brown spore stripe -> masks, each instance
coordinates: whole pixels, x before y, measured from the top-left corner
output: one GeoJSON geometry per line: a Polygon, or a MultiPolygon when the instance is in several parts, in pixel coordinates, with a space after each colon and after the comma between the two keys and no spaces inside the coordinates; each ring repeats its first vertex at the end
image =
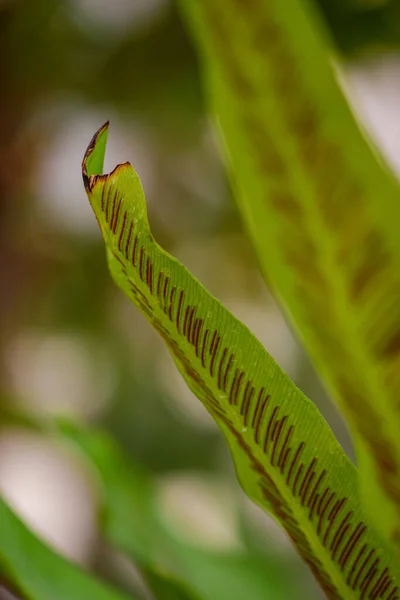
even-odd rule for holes
{"type": "Polygon", "coordinates": [[[191,308],[192,308],[189,304],[186,308],[184,316],[183,325],[183,330],[182,332],[185,338],[187,338],[188,337],[187,332],[188,330],[189,316],[191,312],[191,308]]]}
{"type": "Polygon", "coordinates": [[[201,357],[202,367],[205,369],[207,367],[206,362],[206,352],[209,335],[209,329],[206,329],[205,334],[203,340],[202,346],[201,357]]]}
{"type": "Polygon", "coordinates": [[[124,254],[126,259],[129,260],[129,251],[134,225],[133,221],[130,222],[130,224],[127,239],[126,241],[124,254]]]}
{"type": "MultiPolygon", "coordinates": [[[[272,436],[273,446],[270,459],[271,466],[277,466],[275,463],[276,454],[278,446],[281,436],[286,424],[288,418],[286,414],[281,420],[276,422],[272,436]]],[[[279,462],[279,457],[278,460],[279,462]]]]}
{"type": "Polygon", "coordinates": [[[106,221],[109,225],[110,219],[109,213],[110,203],[111,193],[113,188],[113,184],[111,182],[108,187],[106,200],[104,212],[106,221]]]}
{"type": "Polygon", "coordinates": [[[255,388],[250,380],[249,380],[246,385],[245,391],[243,395],[243,398],[240,410],[240,413],[243,417],[243,422],[245,427],[247,427],[250,408],[253,397],[254,396],[255,388]]]}
{"type": "Polygon", "coordinates": [[[110,228],[114,235],[116,232],[119,220],[120,213],[123,202],[123,198],[122,197],[117,190],[114,197],[113,208],[112,219],[110,224],[110,228]]]}
{"type": "Polygon", "coordinates": [[[346,566],[347,562],[353,551],[355,547],[361,539],[362,536],[367,532],[367,528],[362,521],[356,527],[346,543],[339,558],[338,563],[341,567],[343,573],[346,566]]]}
{"type": "Polygon", "coordinates": [[[228,379],[234,358],[234,354],[232,353],[231,353],[226,367],[223,380],[223,384],[222,388],[226,393],[228,379]]]}
{"type": "Polygon", "coordinates": [[[316,497],[318,491],[321,484],[323,480],[326,476],[328,472],[324,469],[323,469],[312,491],[308,501],[307,503],[307,507],[311,507],[310,506],[314,501],[314,497],[316,497]]]}
{"type": "Polygon", "coordinates": [[[291,450],[288,446],[289,443],[294,430],[294,428],[292,424],[288,429],[283,443],[281,449],[278,460],[277,465],[280,469],[282,475],[284,471],[287,458],[291,450]]]}
{"type": "Polygon", "coordinates": [[[239,369],[236,369],[234,378],[232,383],[230,397],[230,404],[235,405],[237,405],[238,398],[241,385],[242,385],[245,374],[244,371],[240,371],[239,369]]]}
{"type": "Polygon", "coordinates": [[[342,520],[334,535],[331,543],[330,548],[332,552],[332,559],[335,560],[336,558],[336,554],[338,551],[342,542],[343,542],[344,537],[348,530],[350,526],[348,523],[349,520],[354,513],[350,510],[342,520]]]}
{"type": "Polygon", "coordinates": [[[176,286],[172,286],[170,294],[168,312],[168,316],[171,322],[172,320],[173,322],[173,316],[175,297],[177,289],[176,286]]]}
{"type": "Polygon", "coordinates": [[[162,287],[164,276],[163,272],[160,271],[158,275],[157,282],[157,295],[160,305],[161,307],[162,305],[162,287]]]}
{"type": "Polygon", "coordinates": [[[372,584],[375,577],[378,572],[377,568],[381,560],[376,559],[369,569],[365,576],[361,585],[360,584],[361,597],[360,595],[361,600],[365,599],[369,589],[372,584]]]}
{"type": "Polygon", "coordinates": [[[305,444],[303,441],[302,443],[300,443],[297,449],[293,459],[290,466],[286,479],[286,483],[289,488],[290,484],[290,483],[293,472],[295,468],[295,466],[303,450],[304,450],[305,444]]]}
{"type": "Polygon", "coordinates": [[[260,409],[258,413],[256,418],[253,417],[253,423],[255,420],[255,428],[253,424],[255,433],[254,436],[255,442],[258,444],[260,440],[260,435],[261,427],[264,415],[264,413],[266,409],[270,399],[270,395],[268,393],[264,398],[260,406],[260,409]]]}
{"type": "Polygon", "coordinates": [[[125,210],[119,235],[118,242],[118,248],[121,253],[122,251],[122,244],[124,236],[126,226],[127,216],[127,210],[125,210]]]}
{"type": "Polygon", "coordinates": [[[144,270],[145,250],[145,246],[141,246],[139,256],[139,276],[142,281],[146,280],[145,279],[144,270]]]}
{"type": "Polygon", "coordinates": [[[215,330],[211,339],[210,347],[209,351],[211,355],[213,353],[214,345],[218,335],[218,332],[219,331],[215,330]]]}
{"type": "Polygon", "coordinates": [[[301,503],[304,507],[306,497],[308,493],[310,487],[315,475],[314,467],[317,465],[318,459],[314,457],[311,462],[306,472],[301,485],[299,492],[301,503]]]}
{"type": "Polygon", "coordinates": [[[275,406],[269,419],[268,422],[265,435],[263,447],[263,451],[266,453],[267,451],[273,424],[275,419],[275,418],[279,411],[279,406],[275,406]]]}
{"type": "Polygon", "coordinates": [[[139,240],[139,235],[136,235],[134,239],[134,245],[133,243],[132,253],[131,262],[134,268],[136,268],[137,264],[137,251],[139,240]]]}
{"type": "Polygon", "coordinates": [[[212,352],[211,353],[211,359],[209,368],[210,376],[213,377],[214,373],[215,365],[219,348],[221,344],[221,336],[218,334],[215,340],[212,352]]]}
{"type": "Polygon", "coordinates": [[[181,333],[180,329],[181,325],[180,321],[184,297],[185,293],[182,289],[179,296],[178,307],[177,306],[176,323],[177,331],[179,334],[181,333]]]}
{"type": "Polygon", "coordinates": [[[188,322],[187,327],[186,336],[189,342],[192,343],[192,336],[193,320],[197,311],[197,307],[193,306],[189,314],[188,322]]]}
{"type": "Polygon", "coordinates": [[[167,274],[167,276],[165,276],[162,294],[163,300],[163,310],[166,314],[167,311],[168,293],[168,291],[170,283],[170,278],[167,274]]]}
{"type": "Polygon", "coordinates": [[[151,260],[149,256],[146,261],[146,282],[150,292],[152,296],[153,294],[153,265],[151,260]]]}
{"type": "Polygon", "coordinates": [[[225,389],[224,388],[224,383],[223,385],[224,380],[223,377],[224,375],[223,370],[225,361],[227,357],[229,349],[226,345],[223,351],[219,362],[218,373],[218,388],[221,390],[225,389]]]}
{"type": "Polygon", "coordinates": [[[200,355],[200,340],[203,327],[204,323],[204,320],[200,318],[197,322],[196,334],[195,334],[193,343],[194,343],[196,355],[198,358],[200,355]]]}

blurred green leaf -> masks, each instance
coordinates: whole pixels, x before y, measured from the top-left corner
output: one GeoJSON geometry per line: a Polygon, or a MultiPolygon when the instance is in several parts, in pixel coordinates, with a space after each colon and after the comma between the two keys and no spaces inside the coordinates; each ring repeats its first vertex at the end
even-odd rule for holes
{"type": "Polygon", "coordinates": [[[200,2],[183,1],[203,63],[205,79],[231,161],[231,174],[241,215],[256,249],[266,280],[284,307],[288,317],[349,421],[366,487],[373,487],[375,502],[368,498],[369,515],[386,538],[397,542],[400,538],[400,447],[398,410],[400,343],[400,192],[398,183],[363,136],[339,85],[330,58],[326,31],[311,3],[291,0],[256,1],[254,10],[247,10],[245,3],[228,2],[221,5],[209,0],[200,2]]]}
{"type": "MultiPolygon", "coordinates": [[[[189,586],[189,591],[198,595],[200,600],[213,600],[226,597],[230,600],[250,600],[266,597],[270,600],[296,599],[295,582],[284,577],[284,565],[265,555],[245,551],[219,552],[207,551],[186,543],[167,528],[161,517],[154,487],[150,477],[135,465],[127,462],[113,441],[104,433],[84,429],[71,423],[59,422],[55,432],[85,459],[89,467],[95,470],[101,487],[102,509],[101,522],[105,536],[112,544],[124,552],[141,568],[144,575],[149,572],[158,579],[161,573],[171,584],[171,593],[187,592],[184,583],[189,586]]],[[[155,579],[148,583],[155,584],[155,579]]]]}
{"type": "Polygon", "coordinates": [[[113,590],[85,573],[78,567],[54,552],[47,545],[37,538],[15,514],[4,500],[0,498],[0,569],[4,574],[6,579],[22,593],[24,597],[30,600],[136,600],[132,597],[113,590]]]}

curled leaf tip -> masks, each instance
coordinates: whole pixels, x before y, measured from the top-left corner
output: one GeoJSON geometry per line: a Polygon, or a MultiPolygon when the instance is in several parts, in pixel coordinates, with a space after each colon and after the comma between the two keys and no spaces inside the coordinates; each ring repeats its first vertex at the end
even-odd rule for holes
{"type": "Polygon", "coordinates": [[[109,121],[108,121],[99,128],[92,138],[86,150],[82,164],[82,175],[85,188],[87,192],[91,192],[93,185],[93,176],[101,175],[103,171],[104,159],[108,135],[109,121]]]}

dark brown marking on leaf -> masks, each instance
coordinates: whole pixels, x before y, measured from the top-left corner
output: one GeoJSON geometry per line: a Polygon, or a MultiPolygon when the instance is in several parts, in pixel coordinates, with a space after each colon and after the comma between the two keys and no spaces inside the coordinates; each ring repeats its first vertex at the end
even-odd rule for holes
{"type": "Polygon", "coordinates": [[[247,394],[247,400],[245,406],[242,407],[243,413],[242,411],[243,417],[243,421],[246,428],[248,424],[249,413],[252,400],[253,396],[254,396],[255,390],[254,386],[251,386],[251,387],[247,394]]]}
{"type": "Polygon", "coordinates": [[[137,264],[136,262],[137,256],[137,248],[139,240],[139,235],[136,235],[134,239],[134,242],[132,252],[132,256],[131,261],[133,266],[136,268],[137,264]]]}
{"type": "Polygon", "coordinates": [[[316,458],[314,457],[311,462],[306,471],[301,485],[299,491],[299,496],[302,496],[304,489],[308,482],[308,480],[314,468],[317,463],[318,462],[316,458]]]}
{"type": "Polygon", "coordinates": [[[197,311],[197,309],[194,305],[191,310],[189,315],[186,336],[190,344],[191,342],[192,344],[192,336],[193,320],[195,315],[197,311]]]}
{"type": "Polygon", "coordinates": [[[193,343],[195,348],[196,356],[199,357],[200,353],[200,338],[204,322],[204,320],[202,319],[198,319],[197,324],[196,332],[194,336],[194,340],[193,343]]]}
{"type": "Polygon", "coordinates": [[[391,578],[388,576],[383,578],[379,578],[373,589],[371,591],[370,596],[370,600],[377,600],[378,598],[382,598],[384,594],[387,590],[388,588],[391,584],[391,578]]]}
{"type": "Polygon", "coordinates": [[[126,274],[126,271],[125,266],[123,262],[120,258],[116,253],[117,252],[112,251],[113,256],[120,264],[124,273],[126,274]]]}
{"type": "MultiPolygon", "coordinates": [[[[275,458],[278,445],[287,420],[288,418],[286,414],[281,420],[276,422],[277,427],[274,431],[272,435],[273,446],[270,459],[271,466],[280,466],[275,464],[275,458]]],[[[279,463],[279,458],[278,461],[279,463]]]]}
{"type": "Polygon", "coordinates": [[[218,335],[215,341],[212,353],[209,370],[211,378],[212,377],[214,376],[214,369],[217,356],[218,352],[221,342],[221,337],[222,336],[218,335]]]}
{"type": "Polygon", "coordinates": [[[301,442],[298,447],[292,461],[287,475],[286,482],[287,485],[290,486],[291,477],[296,464],[305,446],[305,442],[301,442]]]}
{"type": "Polygon", "coordinates": [[[286,454],[287,447],[294,430],[294,426],[292,424],[288,429],[283,443],[281,449],[280,453],[278,458],[277,465],[280,468],[282,475],[284,471],[284,458],[286,454]]]}
{"type": "Polygon", "coordinates": [[[125,210],[121,228],[118,240],[118,248],[122,253],[122,249],[121,247],[125,230],[127,218],[127,210],[125,210]]]}
{"type": "Polygon", "coordinates": [[[314,468],[319,460],[314,457],[311,462],[307,470],[300,489],[299,494],[301,498],[301,502],[302,506],[305,506],[307,495],[311,486],[313,480],[316,474],[314,468]]]}
{"type": "Polygon", "coordinates": [[[235,354],[231,353],[226,367],[223,380],[223,384],[222,388],[226,393],[227,389],[227,383],[230,371],[234,359],[234,355],[235,354]]]}
{"type": "Polygon", "coordinates": [[[327,472],[325,469],[323,469],[311,493],[306,506],[310,507],[311,503],[313,503],[313,499],[315,495],[316,495],[323,480],[326,476],[327,472]]]}
{"type": "Polygon", "coordinates": [[[376,600],[379,596],[383,595],[380,593],[388,578],[387,576],[388,574],[388,568],[386,567],[382,572],[380,576],[376,582],[372,590],[371,589],[370,598],[372,600],[376,600]]]}
{"type": "Polygon", "coordinates": [[[280,469],[282,474],[284,474],[286,467],[287,462],[289,458],[290,453],[292,450],[289,446],[285,451],[282,461],[280,469]]]}
{"type": "Polygon", "coordinates": [[[146,261],[146,282],[148,286],[151,295],[153,295],[153,265],[150,258],[148,257],[146,261]]]}
{"type": "Polygon", "coordinates": [[[351,584],[351,579],[352,577],[356,571],[357,567],[367,549],[367,544],[364,544],[360,550],[349,572],[347,577],[346,582],[349,585],[355,590],[356,588],[352,582],[351,584]]]}
{"type": "Polygon", "coordinates": [[[218,369],[218,389],[222,390],[224,389],[223,380],[223,371],[224,363],[226,359],[228,352],[228,347],[225,347],[222,353],[218,369]]]}
{"type": "Polygon", "coordinates": [[[201,358],[203,368],[206,368],[206,351],[209,334],[209,329],[207,329],[204,336],[202,345],[201,358]]]}
{"type": "Polygon", "coordinates": [[[114,233],[113,229],[116,211],[116,207],[117,199],[119,198],[120,194],[118,189],[117,188],[115,192],[113,195],[111,213],[111,217],[109,222],[110,230],[114,233]]]}
{"type": "Polygon", "coordinates": [[[105,218],[107,223],[109,224],[110,220],[109,211],[110,205],[110,201],[111,193],[113,188],[113,184],[111,183],[108,188],[107,195],[105,210],[104,215],[105,213],[105,218]]]}
{"type": "Polygon", "coordinates": [[[145,247],[143,246],[142,245],[140,249],[139,260],[139,276],[142,281],[146,280],[145,279],[144,270],[144,263],[145,247]]]}
{"type": "Polygon", "coordinates": [[[268,422],[265,435],[263,447],[263,451],[267,453],[268,445],[270,438],[271,432],[275,417],[279,411],[279,406],[275,406],[269,419],[268,422]]]}
{"type": "Polygon", "coordinates": [[[342,498],[341,500],[337,500],[331,511],[328,516],[329,523],[326,529],[325,534],[323,540],[323,545],[326,546],[328,542],[329,536],[334,526],[337,517],[346,503],[348,498],[342,498]]]}
{"type": "Polygon", "coordinates": [[[300,463],[298,470],[297,468],[296,476],[295,476],[292,488],[292,493],[295,498],[297,494],[297,486],[303,472],[304,467],[304,463],[300,463]]]}
{"type": "Polygon", "coordinates": [[[233,389],[233,385],[232,383],[230,399],[232,405],[237,405],[237,401],[241,385],[242,385],[244,376],[245,375],[244,371],[240,371],[236,369],[234,381],[235,385],[234,391],[233,389]],[[237,379],[236,377],[236,373],[238,373],[237,379]]]}
{"type": "Polygon", "coordinates": [[[184,292],[185,291],[181,290],[179,297],[177,312],[176,317],[176,324],[178,333],[181,333],[180,328],[180,320],[182,308],[184,297],[184,292]]]}
{"type": "Polygon", "coordinates": [[[254,429],[257,418],[258,413],[262,399],[263,396],[266,388],[262,387],[259,392],[257,399],[257,401],[256,406],[254,411],[252,420],[251,425],[254,429]]]}
{"type": "MultiPolygon", "coordinates": [[[[120,197],[119,198],[117,208],[115,212],[115,217],[114,215],[111,223],[110,228],[114,235],[115,235],[119,221],[119,218],[121,209],[123,202],[122,196],[120,197]]],[[[116,199],[118,194],[116,192],[116,199]]]]}
{"type": "Polygon", "coordinates": [[[362,583],[360,586],[361,593],[360,600],[364,600],[368,592],[368,588],[373,584],[373,580],[378,572],[377,568],[381,560],[376,559],[370,567],[364,578],[362,583]]]}
{"type": "Polygon", "coordinates": [[[350,525],[347,523],[353,514],[353,512],[349,511],[342,520],[337,529],[333,537],[331,542],[330,549],[332,552],[331,556],[333,560],[336,560],[336,554],[339,548],[344,536],[345,532],[349,529],[350,525]]]}
{"type": "Polygon", "coordinates": [[[160,271],[158,275],[157,282],[157,296],[159,300],[160,307],[162,308],[162,300],[163,302],[162,295],[162,286],[164,275],[162,271],[160,271]]]}
{"type": "Polygon", "coordinates": [[[134,224],[133,225],[133,221],[131,221],[129,229],[126,243],[125,248],[125,252],[124,252],[127,259],[129,260],[129,248],[132,236],[134,224]]]}
{"type": "Polygon", "coordinates": [[[186,338],[187,336],[187,330],[188,326],[189,316],[191,309],[191,305],[188,305],[186,308],[184,316],[183,324],[183,328],[182,333],[186,338]]]}
{"type": "Polygon", "coordinates": [[[218,335],[218,332],[219,331],[215,330],[212,337],[210,345],[210,347],[209,351],[211,355],[213,353],[214,345],[214,344],[216,340],[218,335]]]}
{"type": "Polygon", "coordinates": [[[101,190],[101,209],[104,213],[104,204],[105,200],[104,195],[106,187],[105,183],[104,185],[103,183],[101,190]]]}
{"type": "Polygon", "coordinates": [[[353,590],[357,589],[357,588],[359,584],[362,579],[363,572],[364,572],[369,562],[375,553],[375,549],[371,549],[361,566],[357,573],[357,574],[352,586],[353,590]]]}
{"type": "Polygon", "coordinates": [[[173,321],[173,313],[175,298],[176,293],[177,289],[176,286],[172,286],[170,294],[168,312],[168,316],[171,322],[173,321]]]}
{"type": "Polygon", "coordinates": [[[318,501],[320,497],[318,493],[317,492],[314,496],[310,507],[309,520],[312,521],[314,516],[316,513],[316,509],[318,501]]]}
{"type": "Polygon", "coordinates": [[[265,410],[270,399],[270,395],[266,395],[261,404],[260,410],[257,416],[256,422],[255,433],[254,437],[256,444],[259,444],[260,440],[260,435],[261,427],[265,410]]]}
{"type": "Polygon", "coordinates": [[[358,523],[358,524],[345,545],[339,558],[338,563],[340,566],[343,572],[349,559],[355,548],[365,533],[367,529],[363,522],[358,523]]]}
{"type": "Polygon", "coordinates": [[[330,496],[328,497],[326,502],[323,508],[320,508],[321,506],[322,498],[319,506],[319,511],[317,508],[317,513],[319,517],[317,529],[317,532],[318,536],[321,535],[324,522],[325,515],[330,505],[334,499],[337,493],[333,492],[332,492],[330,496]]]}
{"type": "Polygon", "coordinates": [[[170,277],[168,276],[166,276],[164,281],[163,292],[163,309],[166,314],[167,311],[167,306],[168,292],[170,281],[170,277]]]}

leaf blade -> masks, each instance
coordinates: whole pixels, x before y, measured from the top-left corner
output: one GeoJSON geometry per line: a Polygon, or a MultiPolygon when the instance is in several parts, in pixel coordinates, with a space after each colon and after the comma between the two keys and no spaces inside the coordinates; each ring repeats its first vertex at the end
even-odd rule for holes
{"type": "MultiPolygon", "coordinates": [[[[378,537],[362,511],[357,494],[357,472],[340,447],[330,429],[316,408],[284,374],[254,336],[202,287],[200,283],[175,259],[162,250],[153,239],[148,223],[144,193],[137,175],[129,163],[119,165],[110,175],[100,175],[87,170],[87,159],[83,161],[83,174],[88,196],[105,239],[110,269],[114,280],[141,310],[164,339],[187,383],[213,416],[223,433],[230,448],[242,487],[255,502],[272,513],[286,529],[301,555],[305,558],[330,598],[358,598],[360,589],[370,590],[380,580],[388,584],[387,591],[395,597],[397,592],[395,561],[378,537]],[[360,570],[359,561],[368,548],[369,578],[368,582],[360,570]],[[380,557],[374,567],[370,562],[377,553],[380,557]]],[[[95,141],[88,149],[89,155],[97,150],[95,141]]]]}
{"type": "Polygon", "coordinates": [[[36,537],[16,515],[4,500],[0,497],[0,568],[5,572],[7,579],[21,591],[25,597],[31,600],[72,600],[127,600],[135,600],[133,597],[120,593],[91,577],[78,567],[54,552],[44,543],[36,537]]]}
{"type": "Polygon", "coordinates": [[[311,3],[266,1],[216,3],[208,0],[202,3],[187,0],[182,3],[203,61],[205,74],[230,157],[238,206],[258,255],[264,275],[339,405],[348,417],[360,453],[359,460],[367,450],[374,460],[360,460],[363,473],[369,478],[371,464],[373,472],[367,484],[383,488],[371,514],[378,526],[397,543],[400,529],[400,458],[399,421],[396,416],[400,386],[400,249],[398,231],[400,219],[400,197],[398,184],[363,136],[338,85],[332,59],[328,54],[329,40],[311,3]],[[383,511],[386,518],[376,518],[383,511]]]}

